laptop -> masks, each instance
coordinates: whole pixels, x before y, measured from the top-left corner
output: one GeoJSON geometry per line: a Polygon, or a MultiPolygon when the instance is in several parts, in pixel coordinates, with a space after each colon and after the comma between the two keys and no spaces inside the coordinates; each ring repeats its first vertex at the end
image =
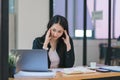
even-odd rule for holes
{"type": "Polygon", "coordinates": [[[18,67],[20,71],[24,71],[35,72],[44,72],[49,71],[48,68],[48,60],[47,51],[43,49],[35,49],[27,50],[23,49],[25,50],[12,50],[12,54],[13,53],[17,56],[16,67],[17,69],[18,67]]]}

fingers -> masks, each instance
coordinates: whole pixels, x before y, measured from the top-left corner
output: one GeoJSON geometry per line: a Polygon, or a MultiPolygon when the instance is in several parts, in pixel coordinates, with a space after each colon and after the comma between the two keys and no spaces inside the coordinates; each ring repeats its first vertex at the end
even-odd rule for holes
{"type": "Polygon", "coordinates": [[[65,34],[65,37],[62,37],[62,38],[65,42],[69,37],[66,30],[65,29],[63,34],[65,34]]]}
{"type": "Polygon", "coordinates": [[[65,30],[64,29],[65,36],[68,37],[67,31],[65,30]]]}
{"type": "Polygon", "coordinates": [[[46,35],[49,37],[50,37],[51,31],[50,29],[48,30],[46,35]]]}
{"type": "Polygon", "coordinates": [[[48,44],[51,38],[51,30],[49,29],[46,34],[45,41],[46,44],[48,44]]]}

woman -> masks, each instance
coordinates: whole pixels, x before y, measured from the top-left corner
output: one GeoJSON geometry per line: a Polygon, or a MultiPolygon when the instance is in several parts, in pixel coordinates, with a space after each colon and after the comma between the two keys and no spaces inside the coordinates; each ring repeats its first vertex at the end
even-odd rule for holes
{"type": "Polygon", "coordinates": [[[49,22],[47,26],[47,30],[43,36],[41,37],[36,38],[33,43],[33,49],[43,49],[41,48],[48,50],[48,60],[49,60],[48,62],[49,68],[62,68],[73,67],[74,63],[74,51],[73,42],[71,38],[68,33],[68,23],[66,19],[67,18],[63,18],[65,17],[59,15],[55,15],[49,22]]]}

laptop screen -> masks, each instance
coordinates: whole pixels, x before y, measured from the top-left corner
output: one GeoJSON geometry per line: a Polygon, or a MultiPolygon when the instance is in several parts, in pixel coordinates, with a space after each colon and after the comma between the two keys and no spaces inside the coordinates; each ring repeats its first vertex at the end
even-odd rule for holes
{"type": "Polygon", "coordinates": [[[33,49],[29,50],[14,50],[13,53],[14,51],[17,56],[16,67],[16,69],[19,68],[19,70],[24,71],[33,71],[31,72],[37,71],[35,72],[40,71],[48,71],[48,60],[47,51],[42,49],[33,49]]]}

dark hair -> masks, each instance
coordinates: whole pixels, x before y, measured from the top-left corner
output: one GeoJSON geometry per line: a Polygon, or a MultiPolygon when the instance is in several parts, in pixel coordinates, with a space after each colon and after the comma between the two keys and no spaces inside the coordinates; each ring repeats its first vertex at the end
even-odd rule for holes
{"type": "MultiPolygon", "coordinates": [[[[66,30],[68,35],[69,35],[68,28],[68,22],[66,18],[60,15],[56,15],[52,17],[48,23],[46,32],[45,33],[43,36],[44,40],[45,38],[45,36],[46,34],[49,29],[50,28],[51,28],[53,24],[59,23],[63,28],[65,30],[66,30]]],[[[66,59],[61,57],[65,57],[64,51],[65,53],[66,49],[66,46],[62,38],[62,35],[58,40],[58,41],[57,45],[56,50],[58,54],[62,60],[59,65],[64,65],[62,64],[64,63],[61,63],[65,61],[62,59],[66,59]]],[[[48,46],[50,46],[49,44],[48,46]]],[[[58,66],[60,67],[62,66],[58,66]]]]}
{"type": "Polygon", "coordinates": [[[51,28],[52,25],[58,23],[63,27],[63,29],[67,31],[67,32],[69,36],[68,27],[68,22],[66,18],[60,15],[56,15],[52,17],[48,23],[47,28],[48,31],[50,27],[51,28]]]}

